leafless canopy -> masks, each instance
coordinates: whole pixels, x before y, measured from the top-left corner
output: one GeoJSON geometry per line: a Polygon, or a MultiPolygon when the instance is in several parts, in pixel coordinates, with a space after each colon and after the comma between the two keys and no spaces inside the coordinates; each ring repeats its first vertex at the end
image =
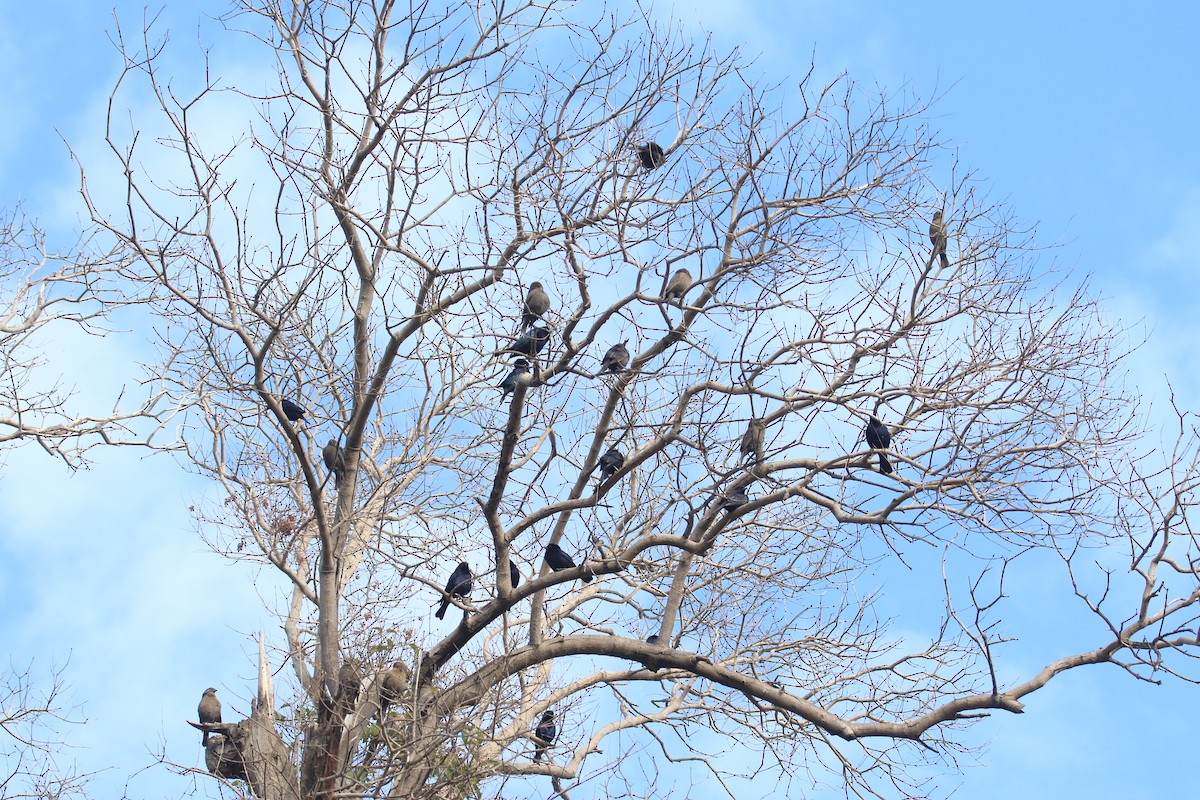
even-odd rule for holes
{"type": "Polygon", "coordinates": [[[1139,433],[1130,396],[1113,379],[1124,340],[1086,294],[1037,271],[1027,236],[966,177],[934,181],[937,148],[916,101],[868,92],[846,78],[771,89],[740,61],[647,23],[583,5],[365,2],[249,3],[224,23],[250,65],[232,85],[216,65],[185,81],[161,75],[154,36],[121,41],[129,67],[114,95],[108,140],[127,186],[119,205],[92,190],[90,206],[128,256],[127,272],[155,305],[166,350],[160,378],[183,409],[189,463],[225,488],[225,501],[201,512],[209,543],[232,558],[261,560],[286,581],[291,597],[279,607],[295,686],[287,722],[262,714],[255,736],[231,733],[258,797],[466,797],[513,780],[639,780],[629,741],[726,773],[730,744],[790,776],[827,769],[862,792],[928,793],[911,766],[954,759],[963,722],[993,710],[1020,712],[1024,696],[1071,667],[1111,661],[1149,678],[1177,651],[1195,652],[1197,581],[1188,519],[1197,464],[1191,418],[1180,414],[1180,444],[1164,472],[1132,457],[1139,433]],[[1021,636],[1003,625],[1008,576],[1040,553],[1059,558],[1065,588],[1095,620],[1095,646],[1021,677],[998,674],[995,649],[1021,636]],[[554,301],[542,318],[554,334],[503,404],[497,387],[512,361],[495,353],[518,333],[526,289],[536,280],[554,301]],[[438,624],[430,612],[458,561],[472,565],[475,590],[438,624]],[[891,429],[893,475],[881,475],[861,432],[872,413],[891,429]],[[533,764],[533,726],[552,708],[559,732],[545,759],[533,764]],[[149,88],[159,115],[125,121],[122,97],[149,88]],[[945,208],[948,267],[930,254],[929,219],[945,208]],[[752,417],[765,424],[761,459],[745,459],[738,447],[752,417]],[[541,559],[548,543],[559,543],[581,566],[552,574],[541,559]],[[599,375],[601,354],[628,339],[629,368],[599,375]],[[380,714],[380,688],[397,661],[410,676],[380,714]],[[339,484],[322,468],[321,447],[333,438],[343,450],[339,484]],[[597,458],[619,442],[625,465],[597,484],[597,458]],[[636,156],[644,141],[662,143],[666,163],[647,172],[636,156]],[[668,279],[683,267],[693,279],[685,298],[664,303],[668,279]],[[286,420],[283,397],[308,410],[304,421],[286,420]],[[888,591],[900,575],[930,592],[888,591]],[[511,586],[509,559],[525,578],[511,586]]]}

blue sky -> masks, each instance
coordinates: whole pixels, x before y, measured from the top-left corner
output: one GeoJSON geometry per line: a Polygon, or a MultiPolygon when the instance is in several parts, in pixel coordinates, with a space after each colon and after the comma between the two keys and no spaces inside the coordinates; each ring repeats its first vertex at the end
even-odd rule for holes
{"type": "MultiPolygon", "coordinates": [[[[1114,316],[1147,333],[1149,341],[1129,365],[1131,380],[1144,397],[1162,403],[1168,377],[1184,407],[1197,408],[1196,303],[1200,255],[1200,166],[1191,143],[1200,125],[1200,59],[1194,41],[1200,7],[1164,2],[1147,14],[1115,2],[1078,5],[1019,2],[912,8],[886,2],[753,2],[678,3],[674,15],[695,36],[711,32],[718,47],[740,46],[763,74],[779,80],[804,73],[813,58],[820,77],[845,71],[862,84],[938,98],[928,118],[959,163],[979,174],[1025,223],[1038,225],[1044,260],[1091,284],[1114,316]]],[[[66,732],[84,769],[111,768],[96,779],[95,796],[155,796],[185,794],[193,783],[157,768],[130,778],[164,746],[169,758],[190,766],[202,761],[197,735],[185,725],[205,685],[217,686],[227,706],[246,710],[254,668],[251,633],[274,623],[259,610],[274,584],[251,585],[249,569],[226,565],[202,547],[186,510],[207,488],[165,459],[129,452],[103,454],[91,470],[72,475],[27,447],[0,458],[0,596],[4,601],[0,632],[14,664],[63,662],[86,725],[66,732]]],[[[1109,667],[1067,675],[1028,699],[1023,717],[996,717],[976,727],[971,738],[992,744],[964,771],[958,796],[972,798],[1083,796],[1137,798],[1184,796],[1193,789],[1185,770],[1158,766],[1189,763],[1198,688],[1177,681],[1148,687],[1109,667]]],[[[106,35],[113,18],[105,4],[81,0],[45,0],[8,9],[0,23],[0,66],[9,86],[0,101],[0,207],[19,203],[56,231],[70,231],[81,210],[73,195],[79,180],[62,139],[85,154],[102,148],[104,104],[117,74],[117,57],[106,35]]],[[[129,332],[101,341],[58,338],[49,344],[52,363],[77,384],[81,396],[109,400],[131,376],[145,337],[129,332]]],[[[220,11],[222,4],[193,3],[171,9],[172,38],[195,53],[196,6],[220,11]]],[[[1056,655],[1055,607],[1032,601],[1023,610],[1046,638],[1033,643],[1037,653],[1056,655]]],[[[136,31],[144,14],[141,3],[122,2],[117,13],[136,31]]],[[[1014,670],[1038,665],[1014,650],[1014,670]]],[[[769,792],[756,784],[739,796],[749,799],[769,792]]]]}

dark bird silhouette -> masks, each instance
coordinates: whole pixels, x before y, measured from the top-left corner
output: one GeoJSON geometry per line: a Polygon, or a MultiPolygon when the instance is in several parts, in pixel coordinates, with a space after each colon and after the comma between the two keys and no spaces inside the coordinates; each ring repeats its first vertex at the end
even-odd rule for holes
{"type": "MultiPolygon", "coordinates": [[[[888,449],[891,442],[891,434],[887,427],[880,422],[876,417],[872,416],[866,426],[864,433],[868,446],[876,450],[888,449]]],[[[880,451],[879,456],[880,463],[879,468],[881,473],[886,474],[892,473],[893,469],[884,454],[880,451]]]]}
{"type": "Polygon", "coordinates": [[[435,615],[438,619],[443,619],[446,611],[451,603],[451,598],[455,597],[465,601],[469,596],[473,587],[473,575],[467,562],[460,562],[451,575],[446,585],[445,595],[442,599],[441,604],[435,615]]]}
{"type": "Polygon", "coordinates": [[[668,283],[662,299],[666,301],[673,299],[677,299],[682,307],[682,298],[690,288],[692,284],[692,277],[689,271],[685,268],[681,268],[676,271],[668,283]]]}
{"type": "Polygon", "coordinates": [[[949,263],[947,254],[948,236],[947,226],[943,218],[943,212],[940,210],[935,212],[929,227],[929,236],[933,249],[933,255],[939,256],[942,269],[948,267],[949,263]]]}
{"type": "MultiPolygon", "coordinates": [[[[547,546],[545,553],[545,561],[552,571],[560,571],[574,568],[577,566],[571,557],[557,544],[552,543],[547,546]]],[[[585,573],[581,576],[581,580],[585,583],[593,581],[593,576],[585,573]]]]}
{"type": "Polygon", "coordinates": [[[761,418],[751,418],[740,445],[740,451],[744,459],[752,457],[757,461],[761,461],[763,457],[763,447],[765,436],[765,424],[761,418]]]}
{"type": "Polygon", "coordinates": [[[541,325],[531,329],[528,333],[515,338],[506,346],[496,352],[497,355],[510,354],[533,358],[543,349],[550,339],[551,332],[548,326],[541,325]]]}
{"type": "Polygon", "coordinates": [[[511,587],[514,589],[518,586],[521,581],[521,574],[513,562],[510,560],[508,561],[511,587]]]}
{"type": "Polygon", "coordinates": [[[322,448],[322,457],[327,470],[334,476],[335,487],[340,487],[345,474],[345,452],[340,448],[335,439],[330,439],[328,443],[322,448]]]}
{"type": "MultiPolygon", "coordinates": [[[[645,665],[651,672],[657,672],[661,667],[660,662],[656,659],[649,659],[645,665]]],[[[646,642],[652,645],[659,645],[659,634],[653,634],[646,638],[646,642]]]]}
{"type": "Polygon", "coordinates": [[[625,457],[623,453],[615,447],[612,447],[600,457],[597,464],[600,474],[600,481],[602,482],[609,479],[624,466],[625,461],[625,457]]]}
{"type": "Polygon", "coordinates": [[[295,422],[304,418],[307,411],[287,398],[280,398],[281,407],[286,418],[291,422],[295,422]]]}
{"type": "MultiPolygon", "coordinates": [[[[216,689],[211,687],[204,690],[198,706],[198,714],[199,722],[205,724],[216,724],[221,722],[221,702],[215,697],[216,689]]],[[[202,745],[207,745],[209,733],[205,730],[202,734],[202,745]]]]}
{"type": "Polygon", "coordinates": [[[502,391],[501,401],[510,394],[514,392],[520,377],[530,372],[528,362],[524,359],[517,359],[511,372],[503,379],[499,385],[502,391]]]}
{"type": "Polygon", "coordinates": [[[408,689],[410,680],[410,671],[402,661],[397,660],[389,670],[384,674],[381,686],[381,714],[385,714],[389,705],[399,702],[408,689]]]}
{"type": "Polygon", "coordinates": [[[720,509],[729,512],[735,511],[743,505],[750,501],[745,487],[740,487],[723,495],[721,499],[720,509]]]}
{"type": "Polygon", "coordinates": [[[628,339],[609,348],[606,352],[602,359],[601,366],[601,372],[608,372],[615,373],[625,368],[628,364],[630,359],[630,355],[626,346],[628,339]]]}
{"type": "Polygon", "coordinates": [[[653,645],[657,645],[659,641],[659,634],[653,634],[646,638],[646,642],[653,645]]]}
{"type": "Polygon", "coordinates": [[[550,300],[548,295],[540,282],[532,282],[524,302],[521,323],[521,330],[528,329],[533,323],[544,315],[549,308],[550,300]]]}
{"type": "Polygon", "coordinates": [[[553,710],[547,710],[542,716],[534,731],[535,745],[535,751],[532,759],[535,763],[540,762],[548,747],[556,741],[557,730],[554,720],[554,714],[553,710]]]}
{"type": "Polygon", "coordinates": [[[643,169],[648,170],[652,170],[661,166],[665,161],[665,154],[662,147],[653,141],[638,147],[637,152],[640,163],[643,169]]]}

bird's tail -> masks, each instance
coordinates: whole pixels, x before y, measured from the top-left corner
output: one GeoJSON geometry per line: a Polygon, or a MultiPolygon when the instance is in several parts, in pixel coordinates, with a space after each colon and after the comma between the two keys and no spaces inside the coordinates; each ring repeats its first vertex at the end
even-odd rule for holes
{"type": "Polygon", "coordinates": [[[941,268],[945,269],[949,267],[949,262],[947,254],[945,250],[939,252],[941,268]]]}
{"type": "Polygon", "coordinates": [[[893,468],[883,453],[879,453],[880,468],[880,472],[884,474],[890,474],[893,472],[893,468]]]}
{"type": "Polygon", "coordinates": [[[435,616],[439,619],[444,619],[444,616],[450,604],[448,596],[441,601],[441,604],[437,612],[435,612],[435,616]]]}

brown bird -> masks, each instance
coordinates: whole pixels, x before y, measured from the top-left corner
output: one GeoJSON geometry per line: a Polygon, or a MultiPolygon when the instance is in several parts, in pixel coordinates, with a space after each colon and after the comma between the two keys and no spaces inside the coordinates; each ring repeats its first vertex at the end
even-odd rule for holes
{"type": "Polygon", "coordinates": [[[410,679],[410,671],[402,661],[397,660],[384,676],[381,687],[381,713],[386,713],[388,706],[399,701],[408,690],[410,679]]]}
{"type": "Polygon", "coordinates": [[[943,212],[939,210],[934,213],[929,229],[929,236],[933,249],[933,255],[939,256],[942,269],[948,267],[949,263],[947,254],[948,236],[947,226],[943,218],[943,212]]]}
{"type": "Polygon", "coordinates": [[[681,268],[676,271],[668,283],[663,296],[664,301],[669,301],[676,298],[682,308],[682,296],[689,290],[692,283],[692,277],[689,271],[685,268],[681,268]]]}
{"type": "Polygon", "coordinates": [[[615,373],[625,368],[628,364],[630,359],[630,355],[626,346],[628,339],[618,344],[614,345],[608,349],[602,359],[601,366],[601,372],[610,372],[615,373]]]}
{"type": "Polygon", "coordinates": [[[544,315],[550,306],[550,299],[540,282],[532,282],[524,302],[521,323],[521,330],[528,329],[536,321],[544,315]]]}
{"type": "Polygon", "coordinates": [[[741,441],[740,450],[743,458],[753,457],[757,461],[761,461],[763,457],[763,447],[765,435],[765,425],[762,419],[756,418],[751,418],[746,431],[741,441]]]}
{"type": "MultiPolygon", "coordinates": [[[[199,721],[203,724],[212,724],[221,723],[221,702],[215,697],[216,689],[211,687],[204,690],[203,694],[198,706],[198,713],[199,721]]],[[[202,745],[207,746],[209,733],[205,730],[202,735],[202,745]]]]}
{"type": "Polygon", "coordinates": [[[327,469],[334,477],[335,486],[339,488],[345,473],[345,453],[338,445],[336,439],[330,439],[328,443],[322,448],[322,458],[327,469]]]}

